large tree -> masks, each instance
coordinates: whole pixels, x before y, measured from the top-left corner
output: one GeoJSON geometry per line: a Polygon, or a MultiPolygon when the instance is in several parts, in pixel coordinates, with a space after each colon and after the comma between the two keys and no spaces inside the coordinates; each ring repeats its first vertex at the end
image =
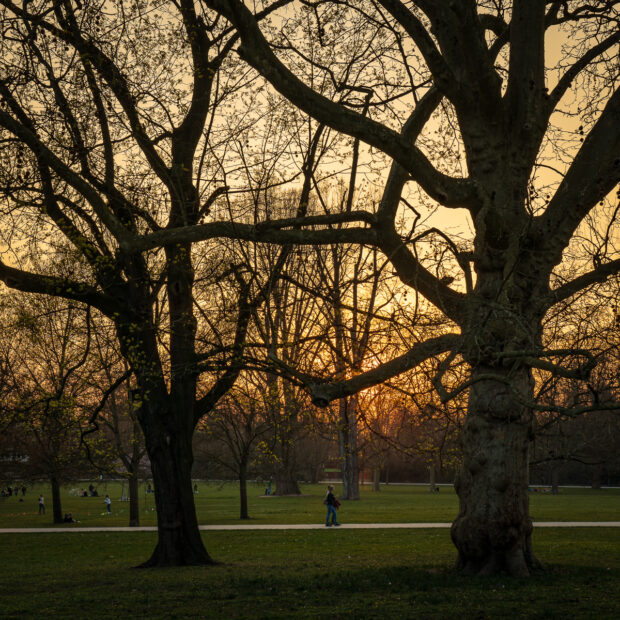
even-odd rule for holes
{"type": "MultiPolygon", "coordinates": [[[[232,95],[247,96],[247,72],[229,53],[236,39],[217,16],[203,14],[191,0],[159,1],[36,0],[25,4],[5,0],[0,3],[0,145],[1,149],[0,182],[3,242],[12,252],[0,262],[0,278],[8,287],[26,292],[58,296],[96,308],[114,326],[119,348],[133,373],[137,387],[136,409],[152,467],[158,522],[158,545],[145,566],[211,563],[198,529],[191,483],[192,436],[197,423],[232,385],[241,369],[241,351],[252,309],[265,298],[250,272],[240,269],[228,249],[204,246],[197,257],[189,241],[172,242],[159,251],[144,253],[132,241],[140,234],[194,224],[209,216],[210,210],[242,169],[266,178],[264,166],[244,160],[241,146],[258,115],[267,116],[269,111],[256,105],[224,109],[232,95]],[[60,273],[44,268],[41,255],[65,267],[60,273]]],[[[280,151],[276,147],[262,157],[277,161],[280,151]]]]}
{"type": "MultiPolygon", "coordinates": [[[[616,1],[584,3],[555,0],[474,1],[437,2],[425,0],[332,1],[324,0],[293,2],[280,15],[279,27],[262,25],[242,0],[204,0],[206,5],[226,18],[240,36],[239,55],[296,107],[323,124],[362,141],[393,159],[379,204],[361,211],[314,218],[303,231],[272,222],[268,227],[237,226],[231,235],[275,243],[317,243],[350,242],[376,246],[387,255],[400,278],[453,321],[452,332],[415,343],[409,352],[346,381],[327,385],[307,378],[316,403],[325,404],[411,369],[429,356],[443,357],[435,384],[443,399],[468,388],[468,415],[462,435],[463,467],[456,483],[461,509],[451,529],[461,568],[466,572],[526,575],[538,565],[531,546],[532,525],[528,512],[528,446],[532,430],[535,367],[559,375],[585,376],[592,363],[586,351],[553,351],[541,328],[544,315],[585,289],[617,275],[620,265],[613,234],[617,230],[616,213],[608,197],[620,179],[620,102],[617,57],[620,34],[616,1]],[[411,198],[444,211],[465,209],[474,235],[465,246],[454,243],[442,232],[447,252],[453,252],[462,275],[454,282],[432,271],[416,251],[421,240],[399,217],[411,198]],[[557,268],[575,236],[594,211],[607,239],[591,263],[577,262],[569,280],[556,278],[557,268]],[[463,359],[471,368],[467,383],[452,387],[443,383],[450,362],[463,359]],[[352,224],[338,229],[316,225],[333,224],[336,216],[352,224]],[[370,108],[363,103],[370,92],[370,108]]],[[[174,238],[207,238],[222,231],[209,224],[192,230],[166,231],[143,241],[143,248],[174,238]]]]}

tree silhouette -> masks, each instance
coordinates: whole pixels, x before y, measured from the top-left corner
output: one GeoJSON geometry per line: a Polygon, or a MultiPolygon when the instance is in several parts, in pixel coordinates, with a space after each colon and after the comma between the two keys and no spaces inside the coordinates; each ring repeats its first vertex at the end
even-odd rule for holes
{"type": "MultiPolygon", "coordinates": [[[[250,9],[242,1],[205,0],[205,4],[225,17],[241,37],[236,52],[297,108],[332,129],[364,142],[393,160],[378,206],[306,222],[306,229],[292,230],[276,224],[259,236],[256,228],[236,228],[235,236],[278,243],[357,243],[378,247],[389,259],[399,278],[452,320],[452,332],[415,343],[408,353],[343,382],[327,384],[305,377],[316,404],[324,404],[386,380],[434,355],[443,358],[434,384],[444,401],[468,389],[468,416],[462,435],[464,465],[456,483],[461,509],[451,531],[464,572],[526,575],[538,565],[531,546],[532,525],[528,513],[528,445],[532,430],[534,395],[533,368],[557,375],[586,377],[593,363],[588,351],[559,351],[548,347],[541,324],[546,314],[581,291],[616,276],[620,267],[617,248],[612,241],[602,245],[589,266],[583,260],[567,281],[559,281],[556,268],[591,213],[596,212],[599,226],[611,241],[618,222],[609,196],[620,178],[620,95],[617,89],[618,16],[614,1],[589,4],[568,1],[450,2],[382,0],[367,2],[297,1],[281,13],[281,31],[258,24],[250,9]],[[432,273],[415,252],[421,237],[399,222],[400,207],[413,195],[420,203],[446,210],[465,209],[474,233],[466,247],[460,247],[442,230],[447,252],[452,253],[462,273],[457,281],[432,273]],[[470,379],[455,387],[442,383],[452,362],[463,359],[470,367],[470,379]],[[546,52],[545,42],[555,35],[562,40],[559,62],[546,52]],[[444,155],[446,134],[461,154],[454,159],[444,155]],[[334,217],[351,224],[339,230],[332,228],[334,217]],[[331,83],[331,92],[319,92],[313,84],[331,83]],[[362,100],[371,92],[369,109],[362,100]]],[[[207,225],[203,230],[175,231],[174,238],[209,236],[217,231],[207,225]]],[[[145,247],[169,238],[167,232],[145,241],[145,247]]]]}

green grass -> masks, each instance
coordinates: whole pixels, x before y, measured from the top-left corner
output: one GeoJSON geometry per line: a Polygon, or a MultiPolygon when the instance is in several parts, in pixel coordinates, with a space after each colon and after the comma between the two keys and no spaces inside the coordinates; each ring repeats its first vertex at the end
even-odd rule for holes
{"type": "Polygon", "coordinates": [[[463,578],[450,570],[455,555],[447,530],[335,530],[209,532],[203,537],[211,555],[223,564],[212,567],[154,570],[130,569],[148,556],[156,540],[151,532],[111,533],[24,534],[1,536],[2,560],[0,564],[0,616],[3,620],[31,618],[305,618],[406,618],[426,619],[535,618],[597,619],[617,618],[620,610],[620,537],[618,529],[544,529],[535,532],[535,547],[547,570],[529,579],[489,578],[463,578]]]}
{"type": "MultiPolygon", "coordinates": [[[[464,578],[451,570],[456,555],[447,530],[331,530],[205,532],[203,537],[210,555],[221,564],[211,567],[156,570],[131,569],[149,557],[157,538],[152,532],[39,533],[0,535],[0,618],[4,620],[40,617],[69,619],[74,618],[354,618],[479,619],[511,618],[614,619],[620,616],[620,528],[537,529],[534,534],[535,551],[547,569],[529,579],[489,578],[464,578]]],[[[452,489],[443,486],[440,493],[430,495],[425,487],[389,485],[377,493],[365,486],[360,502],[344,502],[339,514],[342,522],[446,522],[454,519],[458,501],[452,489]]],[[[532,494],[531,513],[536,520],[620,520],[620,490],[562,489],[560,495],[532,494]]],[[[249,490],[251,523],[322,523],[324,485],[303,485],[303,497],[261,497],[264,488],[253,485],[249,490]]],[[[0,527],[52,526],[50,488],[41,486],[28,489],[24,503],[13,497],[0,500],[0,527]],[[37,515],[37,493],[43,492],[49,508],[46,516],[37,515]]],[[[63,510],[73,512],[82,525],[127,525],[128,505],[120,500],[120,484],[112,483],[98,485],[113,498],[113,515],[106,516],[102,498],[80,498],[69,495],[69,489],[82,483],[62,488],[63,510]]],[[[237,484],[200,483],[196,501],[200,524],[239,523],[237,484]]],[[[141,494],[141,524],[154,525],[153,497],[141,494]]]]}
{"type": "MultiPolygon", "coordinates": [[[[373,492],[368,485],[361,488],[362,501],[344,502],[340,512],[341,521],[350,523],[397,522],[451,522],[458,512],[458,499],[451,487],[441,487],[440,493],[430,494],[426,487],[409,485],[383,485],[380,492],[373,492]]],[[[607,489],[599,490],[562,488],[559,495],[544,493],[531,494],[531,515],[535,521],[607,521],[620,520],[620,489],[607,489]]],[[[324,516],[324,485],[302,485],[302,497],[263,497],[264,486],[251,485],[248,490],[249,510],[252,524],[321,523],[324,516]]],[[[62,490],[63,512],[71,512],[82,526],[127,525],[129,516],[128,503],[119,501],[122,486],[115,482],[97,484],[101,497],[96,498],[71,496],[68,492],[73,488],[87,486],[87,482],[65,486],[62,490]],[[107,516],[103,502],[104,493],[109,493],[112,499],[113,515],[107,516]]],[[[14,497],[0,499],[0,527],[46,527],[52,525],[50,488],[46,485],[38,485],[28,489],[23,502],[14,497]],[[37,499],[40,492],[45,495],[47,507],[47,515],[38,516],[37,499]]],[[[238,485],[234,483],[202,483],[195,498],[198,517],[200,524],[239,524],[239,508],[238,485]]],[[[156,525],[153,495],[146,495],[142,486],[140,496],[141,525],[156,525]]],[[[336,494],[342,489],[336,484],[336,494]]]]}

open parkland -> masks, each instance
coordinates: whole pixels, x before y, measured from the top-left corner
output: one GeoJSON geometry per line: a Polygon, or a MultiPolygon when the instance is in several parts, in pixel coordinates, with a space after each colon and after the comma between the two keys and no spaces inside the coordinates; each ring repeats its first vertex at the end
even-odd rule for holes
{"type": "Polygon", "coordinates": [[[324,528],[323,485],[302,485],[301,497],[265,497],[262,485],[251,485],[248,492],[250,520],[239,520],[238,486],[234,483],[198,481],[195,503],[205,545],[217,564],[213,566],[141,570],[133,568],[149,557],[156,543],[154,497],[140,488],[140,528],[128,528],[128,502],[122,501],[123,487],[118,481],[97,481],[98,497],[78,497],[74,491],[87,485],[82,482],[62,487],[63,512],[71,512],[77,523],[53,525],[49,489],[44,485],[29,486],[25,494],[0,499],[0,619],[35,618],[507,618],[618,618],[620,607],[620,489],[561,488],[558,495],[549,494],[543,486],[530,494],[530,509],[534,524],[534,550],[545,568],[528,579],[459,576],[454,570],[455,550],[450,539],[449,524],[458,512],[458,500],[451,486],[440,486],[440,493],[429,493],[425,485],[383,485],[378,493],[363,485],[360,501],[342,503],[339,513],[343,528],[324,528]],[[46,515],[38,515],[38,494],[46,497],[46,515]],[[112,498],[112,513],[108,515],[103,500],[106,493],[112,498]]]}

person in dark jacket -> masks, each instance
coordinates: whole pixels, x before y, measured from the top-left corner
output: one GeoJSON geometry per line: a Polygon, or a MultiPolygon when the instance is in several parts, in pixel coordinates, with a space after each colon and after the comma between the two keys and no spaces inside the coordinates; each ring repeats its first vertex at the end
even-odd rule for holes
{"type": "Polygon", "coordinates": [[[337,507],[340,505],[333,493],[334,488],[332,485],[328,485],[325,499],[323,503],[327,506],[326,523],[325,525],[328,527],[332,525],[336,526],[340,525],[337,518],[337,507]],[[330,515],[331,517],[331,524],[330,521],[330,515]]]}

